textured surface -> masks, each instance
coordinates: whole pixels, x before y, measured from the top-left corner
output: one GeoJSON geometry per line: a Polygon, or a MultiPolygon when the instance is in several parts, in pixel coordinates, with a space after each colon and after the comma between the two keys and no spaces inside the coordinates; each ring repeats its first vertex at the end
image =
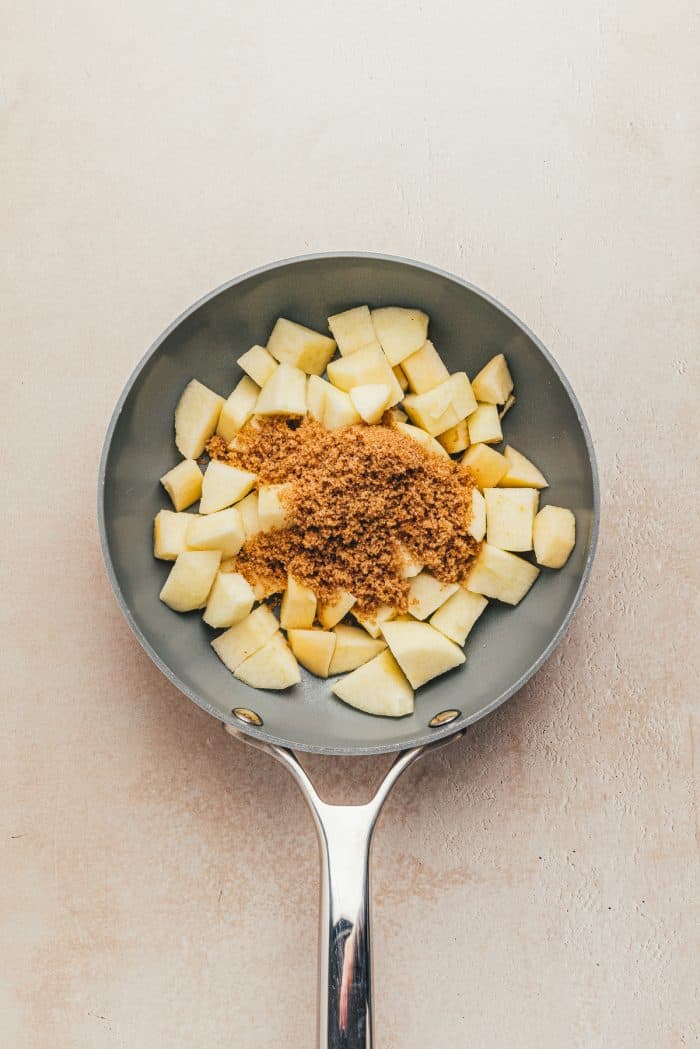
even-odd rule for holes
{"type": "MultiPolygon", "coordinates": [[[[384,1049],[502,1048],[673,1049],[697,1042],[693,965],[698,946],[691,919],[698,886],[694,758],[697,753],[697,462],[690,443],[696,431],[698,146],[697,19],[685,0],[664,15],[652,3],[493,5],[456,16],[453,4],[372,6],[363,0],[351,6],[211,4],[197,14],[180,5],[26,4],[5,15],[2,95],[2,351],[6,375],[0,395],[6,491],[4,516],[0,864],[3,970],[0,980],[2,1042],[11,1048],[309,1049],[314,1026],[316,845],[304,805],[282,769],[230,740],[159,676],[129,634],[106,583],[97,548],[94,496],[98,452],[109,412],[134,362],[164,325],[199,294],[249,266],[301,251],[353,247],[419,256],[466,276],[510,305],[553,349],[580,397],[596,440],[604,501],[601,543],[591,586],[566,643],[527,689],[462,742],[409,771],[389,803],[374,850],[377,1029],[384,1049]]],[[[307,761],[329,797],[360,797],[383,763],[307,761]]]]}

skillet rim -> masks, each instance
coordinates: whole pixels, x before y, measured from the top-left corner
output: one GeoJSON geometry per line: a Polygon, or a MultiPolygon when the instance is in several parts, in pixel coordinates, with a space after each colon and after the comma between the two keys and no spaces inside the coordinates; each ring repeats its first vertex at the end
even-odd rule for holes
{"type": "Polygon", "coordinates": [[[578,400],[565,374],[544,344],[518,317],[498,300],[475,285],[443,269],[405,257],[373,252],[345,251],[330,251],[289,257],[256,267],[218,286],[202,296],[180,314],[162,331],[136,365],[123,388],[112,414],[105,436],[100,458],[97,491],[97,513],[101,552],[111,587],[127,623],[143,649],[155,665],[177,689],[210,715],[260,743],[266,743],[296,751],[337,756],[356,756],[395,753],[425,745],[461,732],[501,706],[525,685],[550,657],[565,635],[579,606],[589,580],[598,542],[600,521],[600,493],[597,463],[589,428],[578,400]],[[411,740],[373,745],[324,747],[300,742],[290,744],[289,740],[241,721],[231,714],[224,718],[194,690],[181,681],[142,633],[123,594],[112,560],[107,534],[104,508],[107,464],[115,431],[125,404],[142,370],[167,338],[183,321],[203,305],[223,292],[255,276],[287,266],[325,259],[370,259],[407,266],[445,278],[479,296],[503,314],[531,340],[555,372],[570,399],[583,435],[591,471],[593,502],[590,540],[578,587],[565,617],[541,654],[520,677],[482,709],[435,729],[430,729],[411,740]]]}

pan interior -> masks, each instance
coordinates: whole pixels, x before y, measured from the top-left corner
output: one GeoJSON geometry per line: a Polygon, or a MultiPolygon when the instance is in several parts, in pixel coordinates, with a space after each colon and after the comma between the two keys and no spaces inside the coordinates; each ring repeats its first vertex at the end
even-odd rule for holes
{"type": "Polygon", "coordinates": [[[405,748],[453,732],[488,712],[524,683],[556,642],[579,598],[593,552],[597,522],[597,488],[589,439],[580,411],[560,372],[541,345],[514,317],[479,291],[450,276],[413,263],[376,256],[339,255],[307,258],[274,265],[235,281],[197,304],[161,337],[133,374],[112,420],[103,457],[99,497],[103,545],[112,583],[124,610],[141,643],[174,683],[209,712],[253,735],[299,749],[351,754],[405,748]],[[545,569],[527,597],[515,609],[491,603],[467,640],[465,665],[418,690],[414,715],[399,720],[369,717],[344,705],[330,694],[330,684],[303,671],[303,684],[283,693],[254,690],[236,680],[209,648],[213,632],[202,623],[200,614],[176,615],[159,601],[158,594],[170,566],[152,557],[151,530],[154,514],[170,504],[157,479],[179,460],[173,441],[173,412],[184,385],[194,377],[226,396],[241,376],[235,359],[256,342],[264,345],[276,317],[282,315],[323,331],[328,316],[358,304],[420,306],[430,314],[430,335],[450,370],[465,370],[470,377],[496,352],[505,352],[515,381],[518,400],[505,425],[506,440],[536,462],[551,483],[540,500],[573,508],[577,521],[577,544],[566,566],[556,573],[545,569]],[[252,709],[264,720],[262,729],[236,720],[232,708],[252,709]],[[444,709],[457,709],[461,716],[430,729],[428,722],[444,709]]]}

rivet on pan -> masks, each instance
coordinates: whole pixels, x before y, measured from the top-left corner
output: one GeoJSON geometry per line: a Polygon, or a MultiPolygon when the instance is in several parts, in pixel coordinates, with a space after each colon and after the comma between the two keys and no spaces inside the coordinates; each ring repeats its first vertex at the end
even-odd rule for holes
{"type": "Polygon", "coordinates": [[[448,709],[440,712],[433,717],[429,722],[429,727],[438,727],[450,723],[461,715],[460,710],[448,709]]]}
{"type": "Polygon", "coordinates": [[[238,707],[232,710],[232,714],[240,721],[259,727],[263,725],[263,720],[261,716],[254,711],[246,708],[238,707]]]}

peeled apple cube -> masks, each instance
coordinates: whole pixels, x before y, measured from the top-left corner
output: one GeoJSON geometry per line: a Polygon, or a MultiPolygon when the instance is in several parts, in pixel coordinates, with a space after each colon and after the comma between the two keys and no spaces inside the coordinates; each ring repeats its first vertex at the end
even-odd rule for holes
{"type": "Polygon", "coordinates": [[[329,669],[336,644],[336,637],[333,632],[316,629],[301,629],[293,628],[288,631],[288,640],[292,651],[299,663],[316,676],[326,679],[329,675],[329,669]]]}
{"type": "Polygon", "coordinates": [[[402,578],[407,579],[415,578],[422,570],[423,566],[402,543],[398,543],[400,564],[401,564],[400,573],[402,578]]]}
{"type": "Polygon", "coordinates": [[[291,493],[292,487],[291,482],[281,484],[260,486],[258,490],[258,519],[261,532],[269,532],[287,527],[290,520],[290,513],[286,504],[286,497],[291,493]]]}
{"type": "Polygon", "coordinates": [[[575,545],[576,532],[575,517],[570,509],[549,505],[541,509],[535,518],[533,534],[535,555],[539,564],[551,568],[561,568],[566,562],[575,545]]]}
{"type": "Polygon", "coordinates": [[[188,548],[196,550],[220,550],[223,558],[229,558],[235,556],[241,548],[245,538],[242,520],[237,508],[230,508],[199,517],[193,517],[189,525],[186,538],[188,548]]]}
{"type": "Polygon", "coordinates": [[[296,629],[311,628],[316,612],[317,600],[313,591],[298,582],[292,575],[288,574],[287,588],[283,596],[280,612],[280,624],[283,629],[296,629]]]}
{"type": "Polygon", "coordinates": [[[488,488],[483,491],[486,507],[487,539],[489,544],[503,550],[516,551],[527,551],[532,549],[533,541],[533,528],[539,500],[539,492],[534,489],[516,489],[488,488]]]}
{"type": "Polygon", "coordinates": [[[388,406],[392,396],[392,389],[386,384],[368,384],[353,387],[349,395],[352,403],[364,422],[368,424],[374,424],[379,422],[388,406]]]}
{"type": "Polygon", "coordinates": [[[160,592],[160,600],[174,610],[180,612],[186,612],[204,607],[218,571],[221,558],[221,551],[183,551],[176,559],[165,583],[160,592]]]}
{"type": "Polygon", "coordinates": [[[230,442],[249,420],[254,413],[260,390],[259,386],[246,374],[239,382],[224,404],[218,421],[217,432],[225,441],[230,442]]]}
{"type": "Polygon", "coordinates": [[[369,633],[371,637],[376,639],[380,636],[382,624],[391,619],[396,615],[396,609],[386,605],[382,605],[371,614],[363,614],[353,610],[353,615],[357,622],[369,633]]]}
{"type": "Polygon", "coordinates": [[[258,510],[258,495],[257,491],[252,491],[236,504],[236,508],[241,518],[246,540],[251,538],[261,531],[258,510]]]}
{"type": "Polygon", "coordinates": [[[448,457],[448,453],[441,444],[422,429],[409,423],[397,422],[395,425],[397,429],[405,435],[420,444],[427,450],[440,455],[444,457],[448,457]]]}
{"type": "Polygon", "coordinates": [[[223,398],[194,378],[186,387],[175,410],[175,442],[178,449],[186,459],[195,459],[201,455],[209,438],[214,434],[224,402],[223,398]]]}
{"type": "Polygon", "coordinates": [[[219,571],[212,587],[203,617],[204,622],[213,628],[227,628],[240,621],[250,614],[255,600],[253,591],[246,579],[240,573],[219,571]]]}
{"type": "Polygon", "coordinates": [[[255,407],[255,414],[265,416],[277,415],[302,416],[306,413],[306,375],[302,370],[290,364],[282,362],[261,389],[255,407]]]}
{"type": "Polygon", "coordinates": [[[514,384],[504,355],[500,353],[492,358],[481,370],[472,381],[472,388],[479,402],[501,405],[505,404],[513,390],[514,384]]]}
{"type": "Polygon", "coordinates": [[[472,593],[461,587],[434,613],[430,620],[431,625],[456,644],[463,646],[470,631],[488,604],[487,598],[482,595],[472,593]]]}
{"type": "Polygon", "coordinates": [[[408,608],[411,615],[418,620],[425,620],[453,594],[458,590],[458,584],[452,584],[442,583],[427,571],[423,571],[412,579],[409,585],[408,602],[408,608]]]}
{"type": "Polygon", "coordinates": [[[508,461],[505,456],[485,444],[472,444],[467,451],[461,461],[464,465],[468,466],[475,478],[480,489],[497,486],[508,471],[508,461]]]}
{"type": "MultiPolygon", "coordinates": [[[[276,322],[267,344],[267,351],[278,361],[294,367],[308,374],[322,375],[335,352],[336,344],[333,339],[306,327],[284,318],[279,318],[276,322]]],[[[295,412],[289,414],[304,414],[295,412]]]]}
{"type": "Polygon", "coordinates": [[[465,372],[455,372],[448,380],[450,391],[450,399],[458,420],[460,421],[471,415],[477,410],[477,401],[474,395],[471,384],[465,372]]]}
{"type": "Polygon", "coordinates": [[[262,387],[277,369],[278,363],[272,356],[267,349],[259,345],[255,345],[238,359],[238,365],[242,368],[258,387],[262,387]]]}
{"type": "Polygon", "coordinates": [[[278,631],[256,652],[238,665],[234,672],[235,676],[249,686],[260,689],[283,690],[301,682],[301,677],[298,664],[282,634],[278,631]]]}
{"type": "Polygon", "coordinates": [[[446,451],[450,454],[461,452],[468,448],[470,444],[467,419],[465,418],[456,425],[441,433],[437,438],[438,441],[446,451]]]}
{"type": "Polygon", "coordinates": [[[539,574],[539,569],[522,558],[484,542],[471,570],[465,586],[470,592],[493,598],[515,606],[527,593],[539,574]]]}
{"type": "Polygon", "coordinates": [[[392,369],[394,376],[401,387],[402,391],[406,391],[408,387],[408,381],[401,365],[395,365],[392,369]]]}
{"type": "Polygon", "coordinates": [[[324,628],[329,629],[333,627],[340,622],[353,606],[356,600],[352,594],[346,591],[340,591],[337,598],[332,602],[322,603],[318,603],[317,616],[319,621],[324,628]]]}
{"type": "Polygon", "coordinates": [[[256,475],[252,473],[227,464],[217,460],[211,460],[208,465],[204,474],[202,485],[202,492],[199,510],[201,514],[210,514],[223,509],[242,499],[251,490],[256,479],[256,475]]]}
{"type": "Polygon", "coordinates": [[[450,373],[430,340],[426,340],[422,347],[416,352],[402,361],[401,367],[406,377],[411,391],[416,394],[428,392],[449,379],[450,373]]]}
{"type": "Polygon", "coordinates": [[[330,383],[318,376],[312,375],[308,377],[306,397],[307,405],[307,412],[317,421],[323,423],[323,416],[326,388],[332,388],[330,383]]]}
{"type": "Polygon", "coordinates": [[[473,538],[479,542],[483,540],[486,533],[487,513],[486,502],[483,495],[477,488],[472,488],[472,513],[470,522],[467,531],[473,538]]]}
{"type": "Polygon", "coordinates": [[[179,513],[163,509],[159,511],[154,520],[154,546],[154,556],[159,559],[173,561],[187,548],[186,535],[189,524],[194,520],[196,515],[184,513],[179,513]]]}
{"type": "Polygon", "coordinates": [[[409,394],[404,399],[403,405],[412,422],[433,436],[443,432],[455,425],[460,421],[452,403],[452,390],[449,380],[423,394],[409,394]]]}
{"type": "Polygon", "coordinates": [[[244,660],[256,652],[279,631],[279,623],[267,605],[261,604],[246,617],[212,640],[211,646],[228,669],[234,672],[244,660]]]}
{"type": "Polygon", "coordinates": [[[506,446],[503,453],[508,465],[507,471],[497,484],[501,487],[515,488],[520,487],[542,489],[549,486],[547,480],[535,465],[523,455],[510,446],[506,446]]]}
{"type": "Polygon", "coordinates": [[[468,418],[469,437],[472,444],[482,443],[486,444],[499,443],[503,438],[501,423],[496,405],[486,404],[479,404],[477,408],[468,418]]]}
{"type": "Polygon", "coordinates": [[[417,688],[434,678],[465,662],[465,656],[461,648],[427,623],[415,621],[397,621],[384,624],[382,632],[391,652],[413,688],[417,688]]]}
{"type": "Polygon", "coordinates": [[[336,642],[329,668],[328,674],[333,675],[354,670],[375,657],[387,647],[384,639],[372,639],[363,628],[340,624],[333,629],[336,642]]]}
{"type": "Polygon", "coordinates": [[[191,459],[185,459],[160,478],[160,482],[170,497],[176,511],[184,510],[198,500],[201,496],[203,476],[201,471],[195,461],[191,459]]]}
{"type": "Polygon", "coordinates": [[[333,385],[348,393],[356,386],[372,384],[384,384],[389,386],[392,392],[390,407],[398,403],[403,398],[403,392],[383,351],[379,348],[370,345],[359,350],[346,357],[330,362],[327,369],[328,378],[333,385]]]}
{"type": "Polygon", "coordinates": [[[397,307],[385,307],[371,311],[371,318],[377,338],[391,365],[399,364],[407,357],[419,350],[426,341],[429,317],[420,310],[397,307]]]}
{"type": "Polygon", "coordinates": [[[332,690],[339,699],[361,711],[378,716],[399,717],[411,714],[414,708],[413,691],[394,658],[388,650],[384,651],[335,683],[332,690]]]}
{"type": "Polygon", "coordinates": [[[350,394],[336,388],[329,383],[324,383],[325,388],[324,393],[322,423],[327,430],[335,430],[346,426],[359,424],[361,417],[354,404],[350,394]]]}
{"type": "Polygon", "coordinates": [[[365,304],[348,310],[328,318],[328,324],[342,356],[346,356],[374,342],[376,337],[369,309],[365,304]]]}

